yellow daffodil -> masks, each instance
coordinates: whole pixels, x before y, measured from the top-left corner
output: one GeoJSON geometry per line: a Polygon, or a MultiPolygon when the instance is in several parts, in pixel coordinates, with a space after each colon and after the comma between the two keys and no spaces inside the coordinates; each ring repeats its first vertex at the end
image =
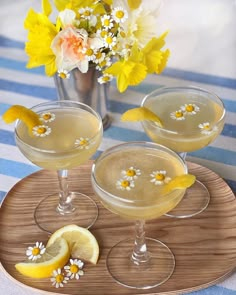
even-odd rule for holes
{"type": "Polygon", "coordinates": [[[58,32],[56,28],[50,21],[46,15],[42,13],[36,13],[32,8],[28,13],[24,23],[25,29],[29,30],[28,37],[28,42],[26,42],[25,49],[26,52],[29,56],[29,61],[26,68],[32,68],[44,65],[45,67],[45,71],[47,75],[51,76],[57,71],[55,61],[55,56],[51,48],[51,44],[53,39],[54,39],[58,32]]]}
{"type": "Polygon", "coordinates": [[[147,44],[142,51],[143,55],[143,63],[147,66],[148,72],[149,73],[157,73],[159,74],[164,68],[166,64],[167,60],[169,56],[169,50],[163,51],[161,51],[161,49],[165,44],[165,38],[167,34],[167,32],[163,33],[159,38],[152,38],[147,44]]]}

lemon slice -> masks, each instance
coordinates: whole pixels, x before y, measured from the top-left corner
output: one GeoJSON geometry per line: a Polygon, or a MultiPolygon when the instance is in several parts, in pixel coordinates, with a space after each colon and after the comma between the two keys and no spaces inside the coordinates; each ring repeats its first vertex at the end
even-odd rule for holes
{"type": "Polygon", "coordinates": [[[121,119],[121,121],[137,121],[150,120],[155,122],[162,126],[162,124],[161,120],[157,115],[147,108],[145,107],[137,107],[139,108],[134,108],[129,110],[122,114],[121,119]]]}
{"type": "Polygon", "coordinates": [[[88,262],[91,262],[92,264],[96,264],[98,259],[99,253],[99,248],[98,243],[96,239],[92,233],[87,229],[76,225],[68,225],[59,229],[52,234],[48,241],[47,246],[49,246],[59,237],[63,237],[67,242],[69,246],[72,258],[79,258],[88,262]]]}
{"type": "Polygon", "coordinates": [[[70,256],[70,252],[68,244],[65,239],[61,238],[59,238],[53,243],[48,247],[46,247],[46,250],[44,254],[40,258],[35,261],[33,261],[27,260],[29,261],[19,263],[15,265],[16,269],[22,274],[28,277],[35,278],[44,278],[51,277],[52,275],[53,270],[64,267],[64,266],[67,262],[68,261],[70,256]]]}
{"type": "Polygon", "coordinates": [[[6,124],[12,123],[16,120],[18,119],[23,121],[27,126],[30,132],[32,129],[32,128],[38,125],[41,125],[41,122],[39,118],[38,114],[33,111],[32,110],[20,105],[12,105],[3,115],[2,117],[6,124]]]}
{"type": "Polygon", "coordinates": [[[193,175],[189,174],[183,174],[185,175],[181,175],[177,176],[170,181],[168,183],[164,185],[162,189],[162,193],[166,194],[172,191],[172,190],[179,189],[184,189],[189,187],[194,184],[194,183],[196,179],[197,178],[193,175]]]}

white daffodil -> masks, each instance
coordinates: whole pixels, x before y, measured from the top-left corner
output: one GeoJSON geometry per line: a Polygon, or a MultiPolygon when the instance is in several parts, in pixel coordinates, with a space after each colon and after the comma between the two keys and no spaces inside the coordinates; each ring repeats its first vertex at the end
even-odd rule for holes
{"type": "Polygon", "coordinates": [[[84,264],[81,260],[75,259],[70,259],[70,265],[66,265],[64,268],[67,273],[66,276],[70,278],[70,279],[74,279],[74,278],[78,280],[80,279],[80,276],[84,275],[84,271],[82,270],[84,265],[84,264]]]}
{"type": "Polygon", "coordinates": [[[149,175],[153,178],[149,181],[155,184],[156,185],[163,185],[164,183],[168,183],[171,179],[171,178],[166,176],[167,172],[164,170],[160,170],[158,171],[154,171],[149,175]]]}
{"type": "Polygon", "coordinates": [[[45,253],[46,249],[44,245],[43,246],[42,242],[36,242],[36,244],[32,247],[33,246],[28,247],[26,251],[26,255],[28,256],[28,259],[34,261],[40,258],[41,258],[41,256],[45,253]]]}
{"type": "Polygon", "coordinates": [[[51,279],[52,285],[56,287],[56,288],[63,287],[65,283],[66,284],[69,279],[68,277],[67,277],[62,273],[60,268],[57,268],[59,269],[53,271],[53,277],[51,279]]]}
{"type": "Polygon", "coordinates": [[[126,170],[122,170],[121,173],[124,178],[125,179],[129,181],[137,179],[139,175],[140,177],[141,173],[140,169],[137,169],[133,167],[130,167],[126,170]]]}
{"type": "Polygon", "coordinates": [[[68,9],[64,9],[66,10],[61,11],[58,16],[61,22],[62,28],[64,28],[68,26],[73,24],[75,22],[76,18],[76,13],[72,10],[68,9]]]}
{"type": "Polygon", "coordinates": [[[134,181],[130,181],[125,179],[121,179],[117,181],[116,184],[117,189],[130,191],[131,189],[135,187],[134,181]]]}

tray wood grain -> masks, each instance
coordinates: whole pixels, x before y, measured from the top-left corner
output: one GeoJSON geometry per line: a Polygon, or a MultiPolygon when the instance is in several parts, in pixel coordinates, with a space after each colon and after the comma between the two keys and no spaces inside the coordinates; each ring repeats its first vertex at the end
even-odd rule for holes
{"type": "Polygon", "coordinates": [[[135,290],[124,287],[114,282],[106,270],[105,259],[109,249],[119,241],[133,235],[133,222],[125,220],[111,213],[100,205],[95,196],[91,187],[90,176],[92,161],[70,172],[70,188],[74,191],[78,190],[94,198],[99,207],[99,217],[91,231],[98,240],[100,247],[100,257],[97,266],[86,264],[84,269],[86,274],[78,281],[70,281],[64,288],[56,289],[52,287],[49,279],[30,279],[19,274],[14,267],[16,263],[25,259],[25,249],[37,241],[47,242],[48,234],[39,229],[36,225],[33,218],[33,210],[41,199],[47,195],[58,190],[57,174],[52,171],[41,170],[32,174],[18,182],[8,193],[0,210],[0,257],[2,271],[6,272],[14,282],[22,284],[26,287],[33,288],[47,294],[53,293],[60,294],[89,294],[105,295],[116,294],[181,294],[204,288],[217,283],[231,274],[236,266],[236,202],[234,194],[224,180],[210,170],[197,164],[188,163],[190,173],[195,174],[209,189],[211,196],[210,204],[204,212],[192,218],[182,219],[171,218],[164,216],[158,219],[147,222],[146,232],[147,236],[159,239],[168,245],[174,253],[176,260],[176,268],[173,275],[164,285],[148,290],[135,290]]]}

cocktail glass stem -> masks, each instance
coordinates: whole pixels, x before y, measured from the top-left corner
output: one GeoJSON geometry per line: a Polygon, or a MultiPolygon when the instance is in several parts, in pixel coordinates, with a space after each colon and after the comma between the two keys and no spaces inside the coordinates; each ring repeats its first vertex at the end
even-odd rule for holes
{"type": "Polygon", "coordinates": [[[186,152],[181,152],[183,153],[179,153],[180,156],[185,162],[187,154],[186,152]]]}
{"type": "Polygon", "coordinates": [[[71,195],[69,194],[68,177],[68,170],[59,170],[57,171],[59,183],[60,192],[59,190],[59,203],[56,209],[59,213],[63,215],[72,213],[75,209],[73,206],[72,201],[71,195]]]}
{"type": "Polygon", "coordinates": [[[131,260],[134,264],[139,265],[143,264],[148,262],[150,258],[147,248],[145,236],[145,221],[143,220],[137,220],[135,224],[135,239],[133,251],[131,256],[131,260]]]}

